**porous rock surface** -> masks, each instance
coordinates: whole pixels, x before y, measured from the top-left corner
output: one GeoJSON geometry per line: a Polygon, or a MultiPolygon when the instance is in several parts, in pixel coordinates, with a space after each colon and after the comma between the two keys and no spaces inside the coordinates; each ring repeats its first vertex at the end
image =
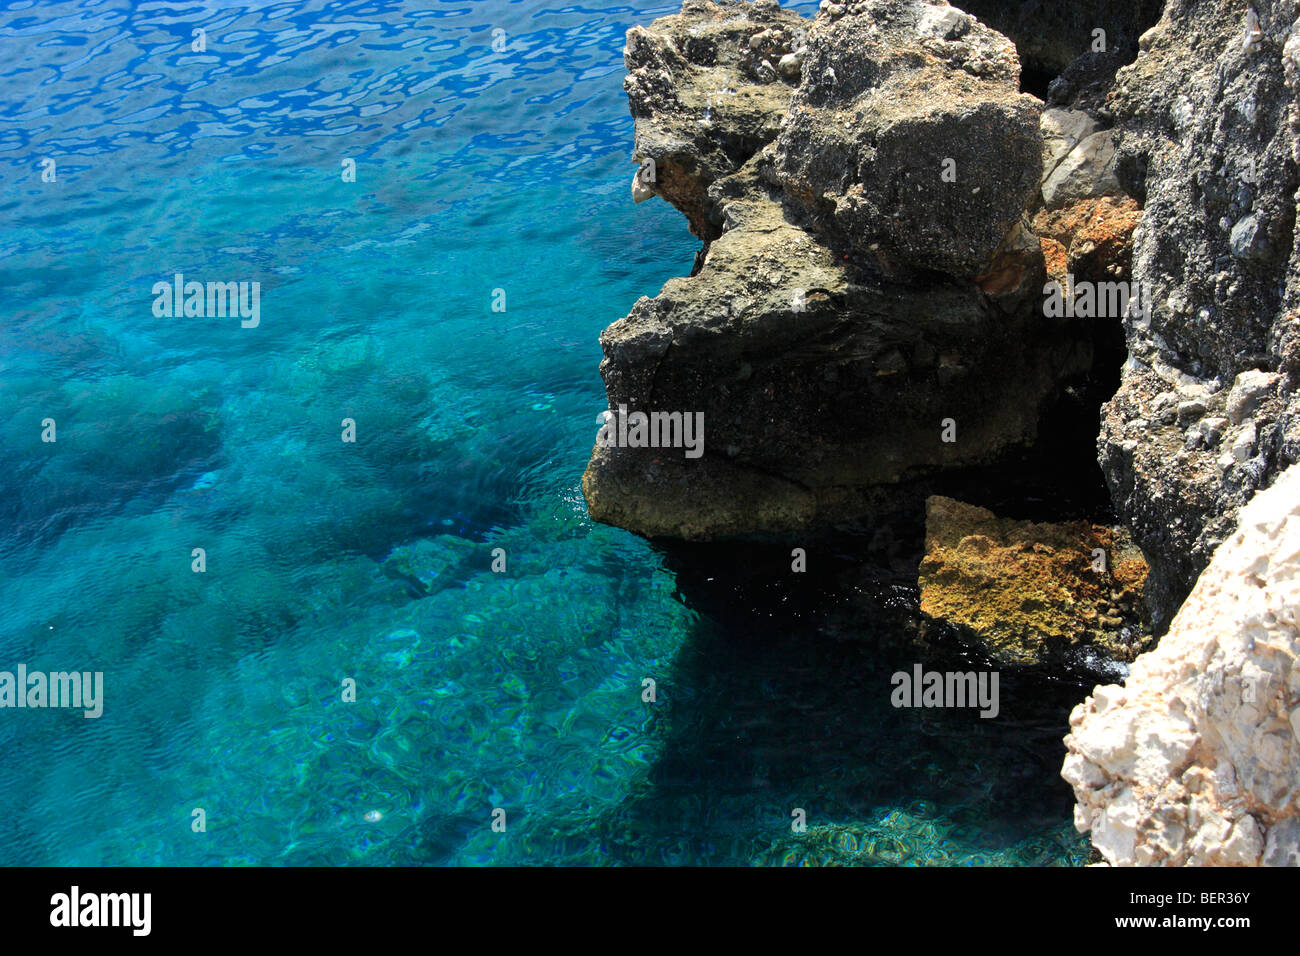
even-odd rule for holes
{"type": "Polygon", "coordinates": [[[1133,234],[1133,279],[1152,292],[1153,314],[1124,320],[1129,356],[1119,391],[1104,410],[1098,452],[1113,501],[1153,564],[1149,593],[1156,626],[1162,631],[1219,544],[1232,533],[1240,507],[1300,456],[1300,266],[1294,240],[1300,147],[1300,66],[1300,3],[1290,0],[1246,4],[1232,0],[1170,0],[1159,22],[1142,36],[1137,61],[1120,70],[1106,105],[1116,119],[1118,179],[1143,206],[1142,220],[1133,234]]]}
{"type": "Polygon", "coordinates": [[[913,267],[972,277],[984,273],[1003,239],[1017,223],[1040,183],[1040,102],[1018,92],[1019,64],[1013,43],[957,9],[902,0],[876,0],[862,14],[823,19],[811,33],[803,76],[775,147],[776,175],[791,203],[829,235],[837,247],[859,258],[876,258],[880,269],[890,271],[896,260],[913,267]]]}
{"type": "Polygon", "coordinates": [[[686,0],[680,13],[628,30],[624,55],[628,73],[624,85],[635,121],[634,158],[639,164],[653,158],[655,166],[652,190],[685,213],[694,235],[709,241],[722,232],[707,195],[709,185],[738,169],[753,154],[776,136],[798,74],[789,75],[778,70],[781,59],[804,45],[809,21],[795,13],[781,10],[775,2],[747,4],[716,4],[703,0],[686,0]]]}
{"type": "Polygon", "coordinates": [[[1292,467],[1241,511],[1238,532],[1220,547],[1156,649],[1137,658],[1125,686],[1103,685],[1073,711],[1062,774],[1077,796],[1076,823],[1108,862],[1118,865],[1300,865],[1300,480],[1300,467],[1292,467]]]}
{"type": "Polygon", "coordinates": [[[686,0],[682,13],[630,31],[626,52],[638,161],[654,160],[659,179],[649,187],[682,210],[705,243],[692,276],[673,280],[602,333],[602,373],[611,409],[704,413],[704,456],[691,460],[673,448],[597,447],[582,479],[591,516],[652,537],[702,539],[807,529],[908,508],[919,518],[933,475],[996,465],[1036,439],[1046,407],[1092,367],[1092,330],[1082,323],[1043,316],[1044,259],[1040,242],[1028,229],[1028,211],[1038,204],[1044,162],[1038,101],[1017,91],[1018,63],[1013,44],[948,4],[898,0],[829,5],[813,20],[791,19],[770,0],[686,0]]]}
{"type": "Polygon", "coordinates": [[[1084,522],[1034,522],[1000,518],[986,509],[941,496],[932,496],[927,503],[926,554],[919,567],[921,610],[929,616],[960,626],[997,664],[1013,666],[1044,665],[1077,670],[1101,670],[1105,661],[1131,662],[1150,642],[1150,633],[1143,627],[1141,593],[1147,570],[1146,561],[1122,527],[1118,529],[1084,522]]]}

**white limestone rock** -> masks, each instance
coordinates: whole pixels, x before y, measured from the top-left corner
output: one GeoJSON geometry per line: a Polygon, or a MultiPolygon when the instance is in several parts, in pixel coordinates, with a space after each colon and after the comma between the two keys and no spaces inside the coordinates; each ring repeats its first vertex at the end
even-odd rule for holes
{"type": "Polygon", "coordinates": [[[1294,865],[1300,858],[1300,535],[1300,467],[1286,470],[1269,490],[1259,493],[1241,513],[1238,532],[1219,548],[1157,648],[1136,659],[1125,687],[1101,686],[1072,713],[1062,776],[1076,791],[1075,822],[1081,832],[1091,831],[1093,844],[1112,865],[1294,865]]]}

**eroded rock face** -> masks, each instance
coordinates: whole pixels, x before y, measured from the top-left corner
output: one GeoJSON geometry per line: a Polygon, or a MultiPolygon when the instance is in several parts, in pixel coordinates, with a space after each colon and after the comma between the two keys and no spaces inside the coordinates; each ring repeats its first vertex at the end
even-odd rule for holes
{"type": "Polygon", "coordinates": [[[1057,668],[1099,672],[1112,662],[1131,662],[1151,641],[1142,621],[1141,594],[1147,563],[1124,530],[1082,522],[1040,523],[999,518],[988,510],[936,495],[927,501],[926,554],[919,567],[922,612],[961,627],[996,663],[1013,666],[1045,665],[1057,668]]]}
{"type": "Polygon", "coordinates": [[[1150,317],[1132,316],[1125,323],[1130,356],[1119,391],[1103,411],[1099,456],[1115,504],[1152,562],[1152,612],[1162,630],[1221,541],[1231,535],[1239,508],[1300,455],[1300,270],[1294,239],[1300,151],[1296,54],[1300,49],[1300,5],[1293,0],[1253,3],[1258,29],[1253,29],[1246,5],[1226,0],[1171,1],[1160,22],[1141,38],[1142,54],[1120,73],[1107,105],[1117,119],[1116,176],[1144,205],[1144,216],[1133,237],[1133,278],[1149,290],[1155,307],[1150,317]],[[1225,421],[1232,389],[1258,375],[1270,375],[1247,419],[1225,421]]]}
{"type": "Polygon", "coordinates": [[[1103,685],[1073,711],[1062,775],[1076,792],[1076,824],[1110,863],[1120,865],[1300,865],[1300,645],[1300,467],[1290,467],[1269,490],[1259,493],[1241,512],[1238,531],[1220,547],[1156,649],[1138,658],[1124,687],[1103,685]]]}
{"type": "Polygon", "coordinates": [[[709,2],[705,0],[686,0],[681,12],[629,30],[624,53],[628,74],[624,83],[635,124],[634,159],[655,161],[654,181],[645,184],[686,214],[693,234],[707,241],[720,234],[720,223],[713,220],[706,190],[713,182],[733,172],[776,135],[799,71],[777,69],[783,59],[803,47],[809,22],[797,14],[781,10],[776,3],[709,2]]]}
{"type": "Polygon", "coordinates": [[[673,280],[602,334],[602,372],[612,410],[703,413],[704,455],[689,459],[678,449],[597,446],[582,483],[591,516],[652,537],[703,539],[814,528],[910,508],[919,519],[931,477],[959,469],[992,467],[1036,439],[1046,409],[1068,383],[1086,375],[1094,358],[1089,328],[1043,315],[1044,264],[1040,242],[1027,228],[1026,210],[1037,201],[1043,162],[1037,101],[1017,93],[1015,48],[965,14],[945,4],[884,0],[830,7],[801,26],[780,18],[772,4],[689,0],[681,14],[629,33],[629,80],[640,159],[654,159],[660,174],[656,189],[680,207],[708,242],[692,277],[673,280]],[[698,124],[704,89],[742,89],[750,60],[728,49],[762,49],[776,24],[802,62],[796,87],[790,69],[760,85],[785,94],[713,101],[713,135],[698,124]],[[716,40],[708,56],[682,54],[698,36],[716,40]],[[955,157],[955,182],[945,178],[945,157],[955,157]]]}
{"type": "Polygon", "coordinates": [[[849,6],[864,12],[821,18],[810,33],[803,80],[795,94],[775,149],[777,176],[790,201],[839,248],[864,261],[874,259],[887,275],[901,264],[970,278],[986,272],[996,250],[1019,219],[1040,183],[1039,101],[1018,91],[1019,63],[1012,43],[956,8],[899,0],[878,0],[849,6]]]}

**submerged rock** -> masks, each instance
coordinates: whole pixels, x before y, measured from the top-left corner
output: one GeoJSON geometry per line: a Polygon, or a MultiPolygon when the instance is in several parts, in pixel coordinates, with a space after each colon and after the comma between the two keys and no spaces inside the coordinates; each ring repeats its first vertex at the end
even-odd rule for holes
{"type": "Polygon", "coordinates": [[[1268,490],[1257,495],[1240,514],[1240,530],[1219,549],[1156,649],[1138,658],[1124,687],[1103,685],[1073,711],[1062,775],[1076,791],[1076,825],[1110,863],[1118,865],[1300,865],[1300,825],[1294,797],[1300,792],[1300,528],[1300,468],[1292,467],[1268,490]]]}
{"type": "Polygon", "coordinates": [[[952,825],[927,815],[893,808],[878,821],[860,821],[811,826],[803,833],[782,835],[753,857],[750,865],[761,866],[1041,866],[1083,865],[1087,857],[1087,844],[1067,830],[1040,835],[1006,846],[974,852],[963,851],[960,842],[951,838],[952,825]]]}
{"type": "Polygon", "coordinates": [[[386,577],[405,583],[415,597],[434,593],[464,579],[473,569],[473,562],[481,560],[480,549],[474,543],[453,535],[440,535],[430,539],[423,539],[396,547],[382,561],[379,566],[386,577]]]}
{"type": "Polygon", "coordinates": [[[1150,633],[1141,620],[1141,591],[1146,575],[1146,562],[1125,531],[1083,522],[1039,523],[999,518],[988,510],[936,495],[927,502],[926,554],[919,567],[922,612],[957,625],[999,664],[1015,666],[1093,667],[1098,655],[1111,661],[1130,662],[1150,643],[1150,633]]]}

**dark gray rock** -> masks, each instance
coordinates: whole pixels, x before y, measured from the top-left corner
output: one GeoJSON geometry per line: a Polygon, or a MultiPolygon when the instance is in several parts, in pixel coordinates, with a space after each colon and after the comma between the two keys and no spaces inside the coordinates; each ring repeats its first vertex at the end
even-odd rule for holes
{"type": "Polygon", "coordinates": [[[638,153],[659,159],[659,191],[682,209],[707,244],[691,277],[674,279],[602,333],[602,372],[611,409],[704,415],[703,454],[689,458],[681,448],[597,447],[582,479],[591,516],[650,536],[699,540],[818,528],[866,518],[888,520],[906,511],[919,526],[935,476],[999,466],[1036,441],[1046,412],[1093,362],[1091,331],[1083,324],[1043,316],[1044,262],[1039,240],[1024,228],[1025,211],[1037,198],[1043,163],[1038,101],[1018,93],[1015,48],[959,10],[916,0],[877,0],[828,9],[800,26],[778,19],[770,5],[688,1],[681,14],[629,33],[629,92],[636,120],[638,153]],[[763,36],[775,21],[803,54],[797,89],[770,82],[748,100],[750,111],[699,127],[702,90],[746,87],[750,59],[721,52],[763,36]],[[682,54],[700,37],[716,38],[711,56],[682,54]],[[941,179],[945,157],[956,158],[956,183],[941,179]]]}
{"type": "Polygon", "coordinates": [[[895,264],[971,277],[986,272],[995,253],[1038,188],[1041,172],[1040,102],[1018,91],[1019,66],[1013,44],[959,10],[904,0],[874,0],[849,6],[852,12],[837,18],[819,15],[810,32],[803,76],[776,144],[776,172],[790,202],[837,248],[888,273],[895,264]]]}
{"type": "Polygon", "coordinates": [[[1101,52],[1089,52],[1080,56],[1049,84],[1045,101],[1049,107],[1082,110],[1108,122],[1110,117],[1105,103],[1118,70],[1134,60],[1138,46],[1134,43],[1129,47],[1101,52]]]}
{"type": "Polygon", "coordinates": [[[1033,442],[1044,406],[1066,376],[1085,372],[1090,355],[1064,325],[1047,322],[1033,306],[999,310],[976,285],[890,286],[857,280],[845,263],[787,216],[771,190],[765,197],[747,189],[744,199],[720,202],[730,228],[710,246],[703,268],[694,277],[670,280],[658,297],[639,300],[629,316],[604,330],[602,371],[611,408],[702,412],[705,425],[704,455],[692,461],[677,449],[597,449],[583,482],[592,517],[652,536],[701,539],[822,527],[894,507],[881,494],[915,485],[912,506],[923,505],[922,479],[937,472],[996,463],[1012,447],[1033,442]],[[953,419],[956,442],[943,441],[944,419],[953,419]]]}
{"type": "Polygon", "coordinates": [[[1153,617],[1163,627],[1185,597],[1218,544],[1232,532],[1240,506],[1300,455],[1300,275],[1294,241],[1300,141],[1297,137],[1295,51],[1300,48],[1300,7],[1295,0],[1255,3],[1259,32],[1249,34],[1247,9],[1228,0],[1171,0],[1160,23],[1141,38],[1142,54],[1118,74],[1108,105],[1116,119],[1119,138],[1117,169],[1122,184],[1145,203],[1143,219],[1134,235],[1133,277],[1151,291],[1155,307],[1149,321],[1135,316],[1125,322],[1130,358],[1118,395],[1104,408],[1099,458],[1117,506],[1152,563],[1153,617]],[[1185,421],[1163,423],[1151,405],[1160,395],[1181,391],[1238,426],[1250,415],[1256,440],[1244,441],[1235,427],[1223,438],[1224,446],[1184,437],[1185,421]],[[1266,374],[1269,387],[1250,396],[1230,394],[1236,381],[1248,392],[1266,374]]]}

